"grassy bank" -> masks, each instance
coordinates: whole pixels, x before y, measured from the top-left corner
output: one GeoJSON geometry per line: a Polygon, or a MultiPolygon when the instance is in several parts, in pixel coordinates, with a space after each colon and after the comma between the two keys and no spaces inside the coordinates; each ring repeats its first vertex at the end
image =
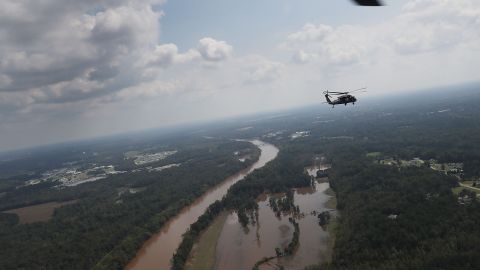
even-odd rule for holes
{"type": "MultiPolygon", "coordinates": [[[[326,262],[330,262],[332,257],[334,244],[335,244],[337,226],[338,224],[338,213],[332,215],[328,225],[326,229],[329,235],[328,242],[328,247],[325,256],[326,262]]],[[[330,188],[325,191],[327,195],[331,196],[329,200],[324,204],[327,208],[336,210],[337,205],[337,201],[335,192],[330,188]]]]}
{"type": "Polygon", "coordinates": [[[324,193],[330,196],[331,196],[327,202],[325,203],[325,207],[331,209],[336,209],[337,203],[336,195],[334,191],[330,188],[328,188],[324,193]]]}
{"type": "Polygon", "coordinates": [[[228,212],[225,211],[220,214],[208,228],[204,231],[200,237],[199,241],[195,244],[191,252],[188,260],[185,267],[185,270],[208,270],[213,269],[215,263],[216,245],[224,224],[228,216],[228,212]]]}

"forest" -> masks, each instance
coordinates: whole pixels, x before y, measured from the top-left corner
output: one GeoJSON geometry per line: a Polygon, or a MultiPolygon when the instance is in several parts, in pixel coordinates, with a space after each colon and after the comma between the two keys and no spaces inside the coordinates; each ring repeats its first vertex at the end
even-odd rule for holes
{"type": "Polygon", "coordinates": [[[161,228],[166,221],[210,187],[246,167],[258,158],[259,150],[250,143],[225,140],[210,140],[198,139],[184,144],[178,154],[160,162],[182,162],[181,166],[158,172],[138,171],[115,175],[103,180],[88,183],[65,189],[57,189],[35,185],[30,189],[21,188],[10,194],[4,195],[0,200],[0,207],[5,209],[13,205],[24,205],[52,200],[57,201],[74,198],[79,201],[76,203],[56,209],[53,217],[50,221],[19,225],[17,215],[1,213],[0,218],[0,240],[2,247],[0,254],[1,269],[122,269],[135,254],[146,239],[161,228]],[[236,150],[251,154],[251,158],[242,163],[233,154],[236,150]],[[130,188],[143,188],[141,192],[136,193],[124,192],[130,188]]]}
{"type": "Polygon", "coordinates": [[[375,164],[367,159],[346,153],[334,157],[331,161],[333,165],[329,183],[336,192],[340,214],[332,262],[317,269],[478,269],[480,265],[480,230],[476,224],[480,224],[480,204],[472,191],[461,195],[471,196],[469,204],[459,204],[457,198],[452,192],[452,188],[458,185],[456,179],[426,168],[406,168],[398,169],[393,167],[375,164]]]}

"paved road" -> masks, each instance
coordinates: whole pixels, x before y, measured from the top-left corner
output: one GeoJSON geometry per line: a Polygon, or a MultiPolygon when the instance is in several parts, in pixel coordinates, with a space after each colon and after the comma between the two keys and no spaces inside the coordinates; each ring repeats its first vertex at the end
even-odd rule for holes
{"type": "MultiPolygon", "coordinates": [[[[470,186],[459,182],[460,186],[470,189],[472,189],[480,192],[480,188],[470,186]]],[[[480,197],[480,193],[479,194],[478,192],[477,197],[480,197]]]]}

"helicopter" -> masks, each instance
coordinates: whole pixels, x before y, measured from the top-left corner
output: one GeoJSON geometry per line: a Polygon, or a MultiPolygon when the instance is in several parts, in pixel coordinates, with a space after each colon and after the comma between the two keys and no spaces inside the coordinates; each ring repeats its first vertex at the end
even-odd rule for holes
{"type": "Polygon", "coordinates": [[[326,91],[322,93],[325,94],[326,102],[324,103],[331,104],[333,109],[335,105],[344,104],[345,106],[349,103],[352,103],[353,106],[357,100],[355,96],[354,96],[349,93],[358,93],[365,92],[366,87],[365,87],[351,91],[343,92],[332,92],[326,91]],[[333,101],[329,98],[332,98],[332,95],[339,96],[334,100],[333,101]]]}

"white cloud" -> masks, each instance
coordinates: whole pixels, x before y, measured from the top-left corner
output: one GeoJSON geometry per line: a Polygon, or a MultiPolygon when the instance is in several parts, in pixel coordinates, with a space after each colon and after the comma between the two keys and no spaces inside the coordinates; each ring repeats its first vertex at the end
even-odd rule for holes
{"type": "Polygon", "coordinates": [[[285,65],[279,62],[273,61],[261,56],[250,56],[245,59],[245,66],[248,72],[248,76],[246,82],[249,83],[264,83],[273,81],[281,76],[285,68],[285,65]]]}
{"type": "MultiPolygon", "coordinates": [[[[208,62],[218,62],[226,59],[231,55],[233,48],[224,41],[219,41],[212,38],[204,38],[199,41],[199,47],[181,53],[175,44],[158,44],[160,29],[159,20],[163,15],[162,11],[153,10],[153,5],[163,3],[163,1],[150,0],[136,1],[123,0],[113,1],[108,0],[100,1],[95,0],[79,1],[68,0],[61,3],[52,0],[19,2],[7,0],[0,3],[0,76],[0,99],[2,103],[11,98],[17,100],[9,109],[19,111],[37,104],[46,106],[50,103],[75,102],[113,95],[124,88],[129,90],[125,92],[142,91],[140,86],[148,85],[150,80],[157,81],[164,76],[166,67],[202,59],[208,62]],[[14,95],[8,92],[23,92],[14,95]]],[[[175,73],[167,73],[171,76],[179,74],[177,69],[175,73]]]]}
{"type": "Polygon", "coordinates": [[[224,60],[229,57],[232,53],[233,47],[224,41],[220,41],[212,38],[206,37],[199,40],[198,50],[201,55],[205,60],[210,61],[220,61],[224,60]]]}
{"type": "Polygon", "coordinates": [[[368,64],[374,61],[379,61],[388,54],[414,54],[444,50],[460,45],[479,44],[480,38],[480,6],[476,5],[474,0],[415,0],[407,3],[399,16],[378,24],[364,26],[360,25],[356,26],[348,25],[331,26],[323,24],[316,25],[309,23],[305,24],[299,31],[287,35],[286,41],[279,47],[294,52],[293,57],[294,61],[302,63],[315,59],[325,65],[349,65],[359,63],[368,64]]]}
{"type": "Polygon", "coordinates": [[[281,50],[292,51],[292,60],[296,63],[304,63],[314,61],[318,61],[328,65],[345,65],[357,62],[361,57],[374,50],[375,45],[369,40],[375,33],[367,28],[363,28],[359,26],[344,25],[335,27],[321,24],[317,26],[308,23],[298,31],[288,35],[285,42],[280,45],[281,50]]]}
{"type": "Polygon", "coordinates": [[[308,62],[311,61],[316,58],[316,55],[307,53],[306,52],[302,50],[298,50],[297,53],[296,51],[292,57],[292,60],[294,63],[303,64],[308,62]]]}
{"type": "Polygon", "coordinates": [[[430,0],[416,0],[406,4],[403,9],[403,14],[398,17],[391,25],[395,28],[395,32],[389,41],[392,42],[398,53],[418,53],[445,49],[472,42],[478,43],[480,37],[480,33],[478,30],[480,26],[480,7],[472,0],[459,0],[455,1],[451,0],[434,1],[430,0]]]}
{"type": "Polygon", "coordinates": [[[315,25],[311,23],[306,23],[300,31],[289,34],[287,37],[288,42],[292,43],[315,42],[320,42],[326,37],[333,31],[333,27],[323,24],[315,25]]]}
{"type": "Polygon", "coordinates": [[[171,43],[167,44],[157,45],[151,54],[148,55],[147,63],[150,64],[162,66],[169,66],[173,64],[180,63],[186,63],[196,59],[200,58],[200,54],[195,50],[192,49],[182,54],[178,52],[178,47],[174,44],[171,43]]]}
{"type": "Polygon", "coordinates": [[[35,88],[41,91],[50,91],[60,83],[71,82],[71,86],[82,80],[90,80],[105,83],[102,93],[107,93],[116,89],[127,82],[120,82],[123,78],[128,77],[134,82],[135,72],[132,64],[141,52],[157,41],[159,29],[158,22],[161,14],[153,10],[149,2],[130,3],[129,1],[67,1],[60,3],[53,1],[26,1],[22,2],[12,1],[5,1],[1,3],[5,9],[0,16],[0,73],[10,78],[10,84],[1,86],[0,91],[27,91],[35,88]],[[100,12],[90,12],[94,7],[99,7],[100,12]]]}

